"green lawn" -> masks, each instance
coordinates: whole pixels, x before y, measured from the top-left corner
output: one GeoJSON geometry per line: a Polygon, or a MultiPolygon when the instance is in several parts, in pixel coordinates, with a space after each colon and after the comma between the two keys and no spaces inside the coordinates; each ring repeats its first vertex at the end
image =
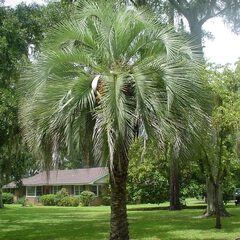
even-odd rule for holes
{"type": "MultiPolygon", "coordinates": [[[[22,207],[18,205],[7,205],[5,209],[0,210],[0,240],[56,240],[54,239],[62,240],[96,240],[107,239],[109,226],[109,215],[110,211],[109,207],[41,207],[22,207]]],[[[216,230],[213,228],[214,224],[214,219],[207,219],[199,217],[203,210],[189,209],[176,212],[171,212],[167,210],[162,210],[146,211],[149,206],[157,207],[157,205],[137,205],[129,207],[129,212],[130,234],[131,239],[144,240],[155,240],[159,239],[168,240],[196,240],[200,239],[217,240],[233,240],[240,236],[240,207],[230,206],[227,210],[235,216],[223,219],[223,224],[224,228],[221,230],[216,230]],[[140,211],[141,207],[145,211],[140,211]]]]}

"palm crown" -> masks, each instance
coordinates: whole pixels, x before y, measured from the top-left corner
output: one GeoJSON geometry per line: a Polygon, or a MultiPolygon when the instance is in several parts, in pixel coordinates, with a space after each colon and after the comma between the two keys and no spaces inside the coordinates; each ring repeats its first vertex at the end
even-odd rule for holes
{"type": "Polygon", "coordinates": [[[150,14],[145,11],[138,11],[124,7],[116,10],[111,4],[104,5],[92,3],[82,6],[72,19],[62,22],[48,34],[42,52],[36,62],[29,67],[23,77],[26,88],[26,93],[22,102],[21,115],[26,140],[34,147],[41,147],[43,142],[47,145],[52,145],[54,141],[67,146],[70,151],[72,146],[77,146],[85,130],[93,136],[95,156],[107,160],[114,161],[114,153],[120,145],[126,152],[136,130],[135,126],[139,124],[147,135],[156,137],[161,141],[166,131],[170,133],[180,126],[182,115],[190,110],[196,110],[198,101],[201,97],[201,84],[197,77],[196,67],[198,63],[197,56],[189,42],[180,37],[174,30],[161,24],[150,14]],[[177,112],[182,113],[177,117],[172,118],[177,112]]]}

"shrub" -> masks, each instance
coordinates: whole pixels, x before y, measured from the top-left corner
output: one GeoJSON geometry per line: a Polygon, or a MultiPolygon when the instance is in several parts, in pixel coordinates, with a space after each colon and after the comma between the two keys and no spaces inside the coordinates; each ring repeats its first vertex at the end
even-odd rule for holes
{"type": "Polygon", "coordinates": [[[168,180],[164,174],[158,164],[150,160],[145,159],[145,161],[140,163],[136,161],[137,162],[132,162],[129,166],[129,172],[127,185],[128,203],[156,203],[158,204],[167,200],[168,200],[168,196],[169,188],[168,180]]]}
{"type": "Polygon", "coordinates": [[[80,201],[83,206],[89,206],[95,198],[96,196],[93,192],[89,191],[84,191],[80,194],[79,199],[80,197],[80,201]]]}
{"type": "Polygon", "coordinates": [[[18,199],[16,203],[19,204],[23,205],[22,206],[22,207],[26,207],[28,204],[28,200],[24,197],[22,197],[18,199]]]}
{"type": "Polygon", "coordinates": [[[71,206],[75,207],[79,206],[80,201],[81,200],[77,197],[65,196],[67,197],[64,197],[60,199],[59,200],[57,204],[59,206],[71,206]]]}
{"type": "Polygon", "coordinates": [[[40,201],[43,205],[48,206],[53,206],[57,205],[57,198],[56,196],[58,195],[52,194],[46,194],[48,195],[44,195],[40,197],[40,201]]]}
{"type": "Polygon", "coordinates": [[[13,198],[15,196],[11,193],[4,192],[3,194],[2,192],[2,199],[4,204],[12,204],[13,202],[13,198]]]}
{"type": "Polygon", "coordinates": [[[17,199],[16,204],[19,204],[24,205],[24,204],[26,201],[25,197],[20,197],[22,198],[18,198],[18,201],[17,199]]]}
{"type": "Polygon", "coordinates": [[[55,205],[61,206],[65,206],[63,205],[61,205],[60,201],[64,198],[69,196],[69,194],[66,188],[62,188],[61,190],[56,193],[55,198],[55,205]]]}
{"type": "Polygon", "coordinates": [[[182,186],[182,192],[181,190],[182,199],[191,198],[203,199],[204,196],[206,191],[205,188],[205,184],[200,184],[202,183],[196,180],[198,179],[193,179],[189,181],[187,185],[186,183],[185,186],[182,186]]]}
{"type": "Polygon", "coordinates": [[[62,188],[61,190],[56,193],[57,197],[61,199],[61,198],[69,196],[69,194],[66,188],[62,188]]]}
{"type": "Polygon", "coordinates": [[[45,206],[78,206],[80,202],[80,199],[77,197],[73,197],[69,196],[66,190],[67,189],[62,189],[56,194],[52,194],[44,195],[40,197],[40,202],[45,206]]]}
{"type": "Polygon", "coordinates": [[[131,147],[129,153],[130,164],[129,165],[129,170],[127,186],[127,197],[128,203],[156,203],[158,204],[165,201],[169,200],[169,190],[168,175],[166,171],[166,162],[164,154],[161,154],[159,151],[157,142],[151,141],[152,140],[147,141],[147,148],[143,151],[144,142],[142,137],[131,143],[131,147]]]}

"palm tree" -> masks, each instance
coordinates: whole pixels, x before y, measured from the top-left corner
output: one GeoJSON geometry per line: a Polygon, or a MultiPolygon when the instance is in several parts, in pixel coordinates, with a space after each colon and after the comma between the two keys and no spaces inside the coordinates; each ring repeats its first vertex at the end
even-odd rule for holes
{"type": "Polygon", "coordinates": [[[191,111],[197,112],[203,84],[197,79],[198,63],[197,55],[188,42],[181,37],[172,29],[161,24],[148,12],[125,7],[117,7],[109,3],[89,3],[79,6],[79,11],[73,14],[71,19],[61,23],[47,35],[42,52],[36,62],[27,69],[23,78],[25,93],[21,106],[21,119],[26,141],[34,149],[50,152],[55,142],[71,151],[75,151],[86,134],[91,135],[93,145],[88,146],[93,152],[96,160],[100,160],[106,163],[109,168],[111,192],[111,211],[110,240],[117,239],[125,240],[129,239],[127,214],[126,209],[126,184],[129,160],[128,155],[129,147],[136,133],[136,126],[141,126],[142,132],[148,136],[157,139],[160,146],[166,134],[174,134],[175,130],[181,128],[181,117],[173,121],[170,113],[178,111],[184,113],[191,111]]]}

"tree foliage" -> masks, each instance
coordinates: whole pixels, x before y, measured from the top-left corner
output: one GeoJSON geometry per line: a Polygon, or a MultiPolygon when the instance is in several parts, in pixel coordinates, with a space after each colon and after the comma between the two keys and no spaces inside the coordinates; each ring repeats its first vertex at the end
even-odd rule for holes
{"type": "Polygon", "coordinates": [[[145,154],[143,151],[143,142],[141,138],[132,144],[130,151],[130,162],[129,169],[127,190],[128,194],[128,201],[132,203],[160,203],[169,200],[169,187],[167,167],[167,163],[164,157],[163,151],[160,151],[153,142],[147,142],[145,154]]]}
{"type": "Polygon", "coordinates": [[[33,47],[36,53],[38,51],[40,44],[44,37],[46,29],[59,21],[60,17],[59,12],[64,12],[52,4],[46,7],[40,6],[35,4],[31,5],[20,4],[13,9],[8,7],[0,6],[0,93],[1,97],[0,102],[0,188],[6,181],[13,180],[19,182],[22,176],[30,174],[36,169],[36,166],[24,143],[22,143],[22,137],[18,121],[18,103],[19,99],[17,94],[18,80],[21,72],[28,61],[29,51],[29,46],[33,47]]]}

